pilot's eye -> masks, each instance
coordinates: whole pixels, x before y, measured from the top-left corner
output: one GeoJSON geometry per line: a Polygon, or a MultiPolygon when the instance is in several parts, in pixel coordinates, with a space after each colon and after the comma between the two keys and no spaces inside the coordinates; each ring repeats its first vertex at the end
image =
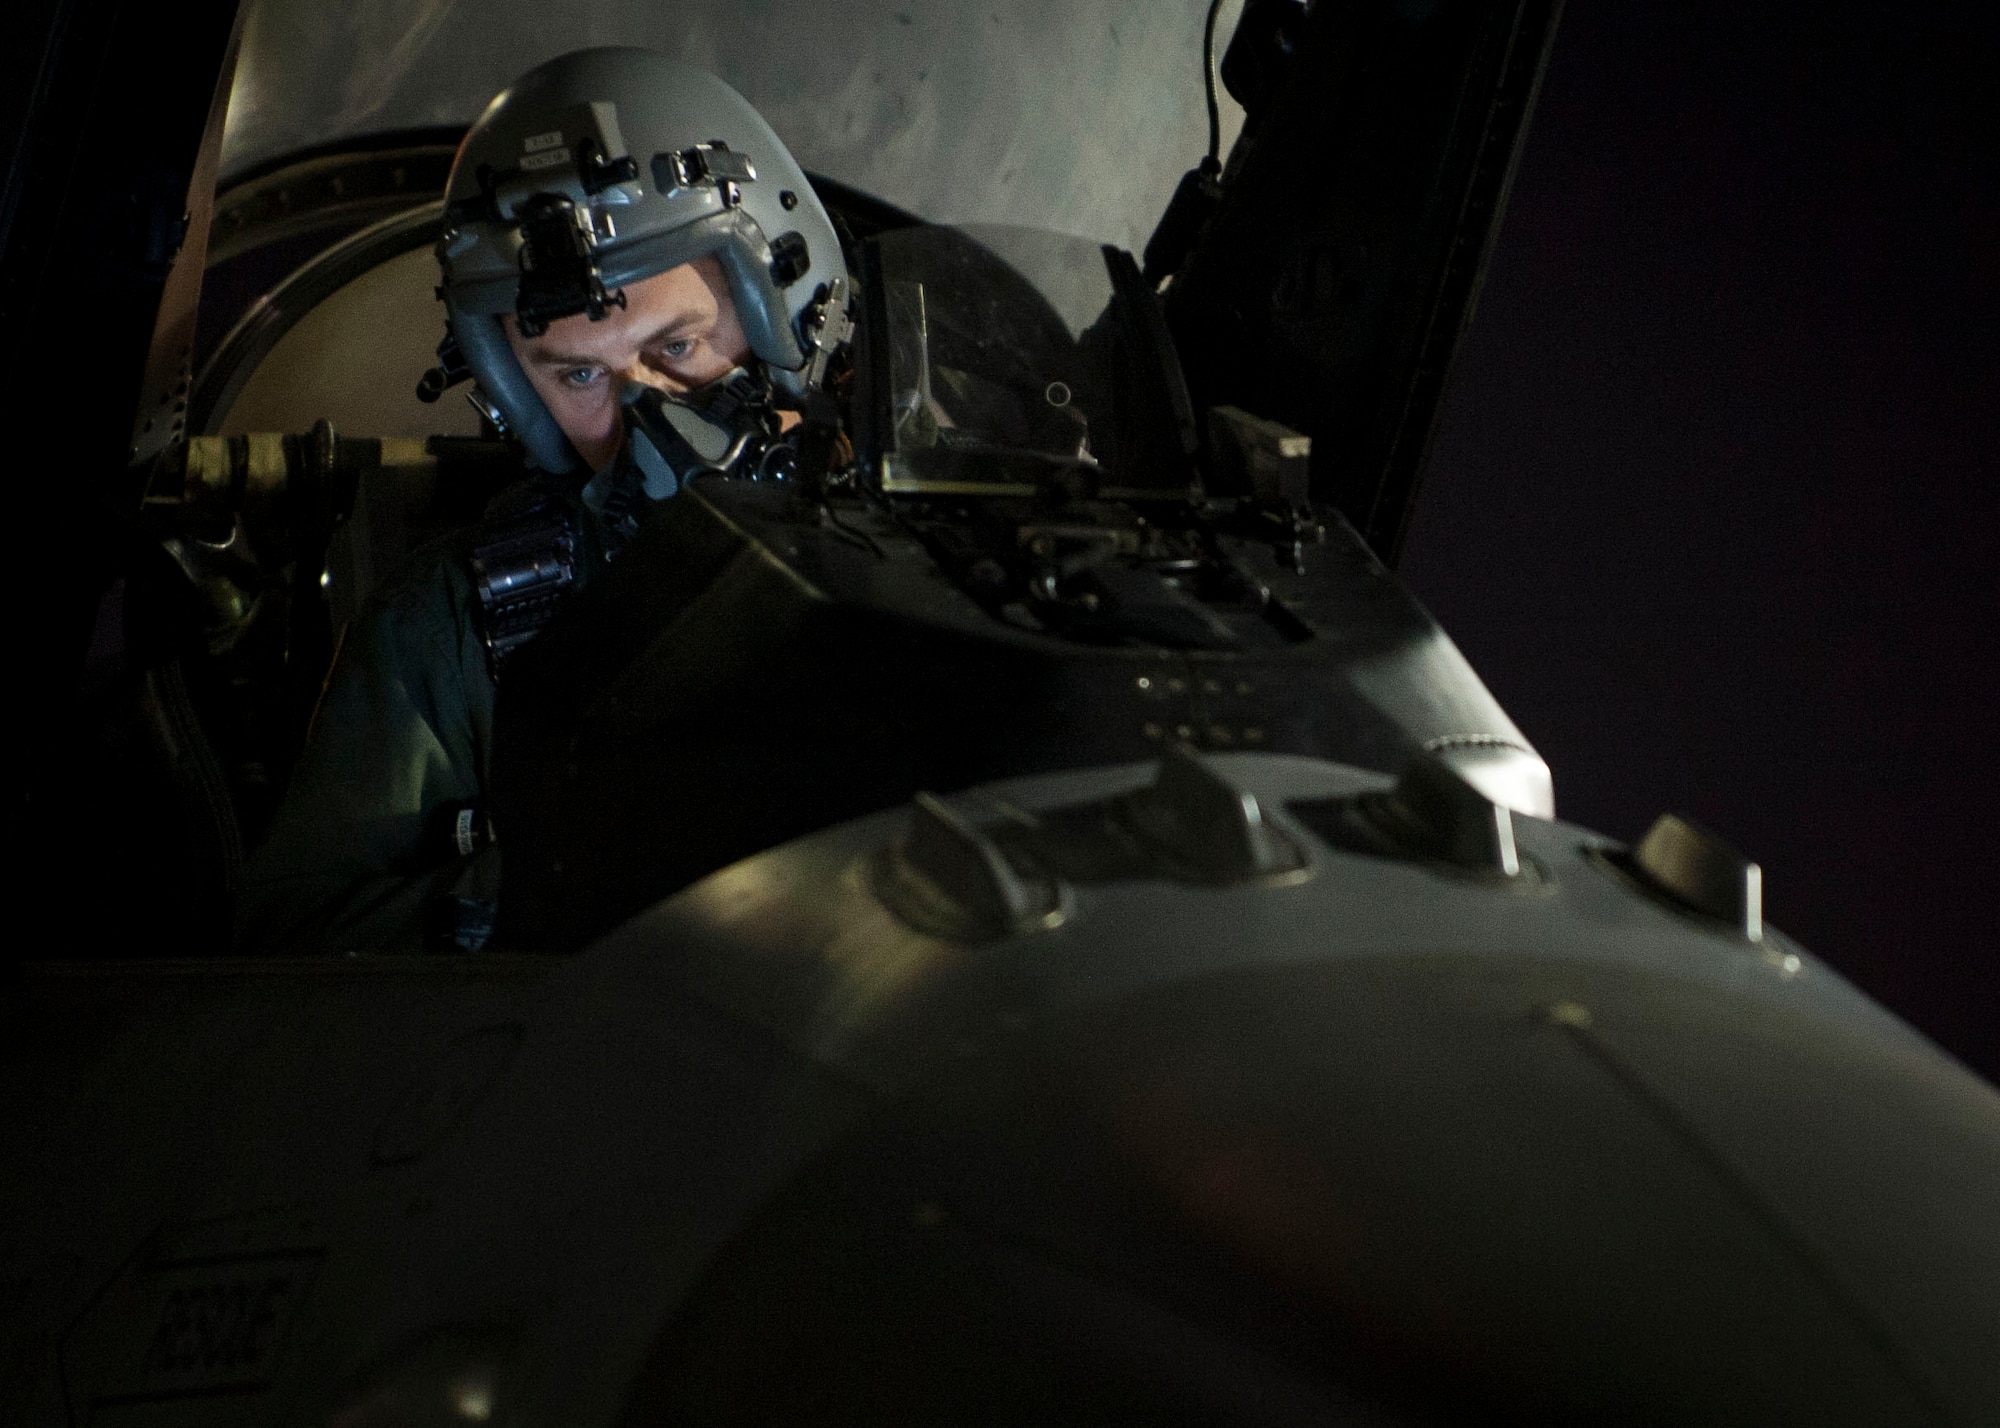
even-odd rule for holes
{"type": "Polygon", "coordinates": [[[563,373],[562,380],[565,384],[578,388],[586,388],[596,381],[598,370],[594,368],[575,368],[563,373]]]}
{"type": "Polygon", "coordinates": [[[660,350],[662,355],[671,360],[682,360],[694,350],[695,342],[690,338],[679,338],[663,344],[660,350]]]}

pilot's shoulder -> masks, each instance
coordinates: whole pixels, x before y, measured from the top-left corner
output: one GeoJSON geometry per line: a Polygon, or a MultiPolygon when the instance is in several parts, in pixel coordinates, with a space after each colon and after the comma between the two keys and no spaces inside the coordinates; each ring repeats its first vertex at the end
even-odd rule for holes
{"type": "Polygon", "coordinates": [[[371,603],[373,613],[406,618],[432,608],[468,608],[475,600],[472,571],[472,555],[480,540],[478,527],[464,527],[440,534],[412,548],[391,568],[371,603]]]}
{"type": "Polygon", "coordinates": [[[424,664],[459,664],[478,641],[476,621],[477,600],[470,559],[479,539],[478,526],[448,531],[414,547],[392,566],[358,614],[356,632],[364,645],[377,651],[375,657],[400,667],[411,657],[424,664]]]}
{"type": "Polygon", "coordinates": [[[441,602],[469,608],[476,600],[473,560],[480,546],[548,505],[548,487],[535,479],[522,479],[503,487],[489,499],[478,521],[444,531],[413,546],[391,564],[370,602],[371,611],[394,611],[406,614],[441,602]]]}

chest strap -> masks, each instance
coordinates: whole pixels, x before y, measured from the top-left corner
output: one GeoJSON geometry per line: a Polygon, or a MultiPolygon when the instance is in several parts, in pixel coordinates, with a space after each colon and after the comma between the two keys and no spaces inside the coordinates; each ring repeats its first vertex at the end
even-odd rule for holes
{"type": "Polygon", "coordinates": [[[495,502],[512,508],[490,512],[470,557],[481,610],[481,633],[491,674],[496,680],[511,653],[530,640],[554,617],[576,585],[575,534],[567,505],[552,494],[542,493],[524,500],[495,502]]]}

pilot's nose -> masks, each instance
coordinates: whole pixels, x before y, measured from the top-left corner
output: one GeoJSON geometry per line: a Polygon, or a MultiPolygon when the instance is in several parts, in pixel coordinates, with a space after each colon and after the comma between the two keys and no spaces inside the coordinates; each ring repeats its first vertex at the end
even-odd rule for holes
{"type": "Polygon", "coordinates": [[[617,372],[621,389],[636,386],[650,387],[669,394],[677,394],[684,388],[669,376],[646,363],[643,357],[636,357],[617,372]]]}
{"type": "Polygon", "coordinates": [[[679,376],[650,361],[642,354],[631,366],[632,379],[670,394],[683,394],[690,389],[690,383],[679,376]]]}

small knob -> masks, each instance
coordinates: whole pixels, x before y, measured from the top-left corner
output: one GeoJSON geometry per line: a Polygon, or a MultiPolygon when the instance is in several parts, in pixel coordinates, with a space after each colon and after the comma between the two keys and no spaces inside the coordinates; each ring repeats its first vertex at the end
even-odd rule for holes
{"type": "Polygon", "coordinates": [[[1151,786],[1132,795],[1127,806],[1131,826],[1146,840],[1168,854],[1173,862],[1205,879],[1232,883],[1294,869],[1302,864],[1298,854],[1266,825],[1257,797],[1225,780],[1201,756],[1182,744],[1166,750],[1151,786]]]}
{"type": "Polygon", "coordinates": [[[905,923],[929,935],[970,943],[980,943],[1059,925],[1065,916],[1062,891],[1055,879],[1017,868],[993,837],[944,800],[924,791],[914,795],[912,818],[903,835],[875,861],[874,887],[878,898],[905,923]]]}
{"type": "Polygon", "coordinates": [[[1762,869],[1715,836],[1687,820],[1670,814],[1658,818],[1632,853],[1631,869],[1674,901],[1688,908],[1726,923],[1747,941],[1758,942],[1762,935],[1762,869]]]}
{"type": "Polygon", "coordinates": [[[1434,753],[1419,753],[1405,765],[1393,790],[1372,809],[1376,821],[1398,844],[1416,853],[1477,872],[1513,878],[1521,872],[1510,809],[1492,799],[1445,759],[1434,753]]]}
{"type": "Polygon", "coordinates": [[[1015,870],[995,843],[960,813],[932,793],[918,791],[913,800],[913,816],[900,849],[905,863],[960,905],[978,923],[995,930],[1010,929],[1034,920],[1047,910],[1030,885],[1015,870]]]}

